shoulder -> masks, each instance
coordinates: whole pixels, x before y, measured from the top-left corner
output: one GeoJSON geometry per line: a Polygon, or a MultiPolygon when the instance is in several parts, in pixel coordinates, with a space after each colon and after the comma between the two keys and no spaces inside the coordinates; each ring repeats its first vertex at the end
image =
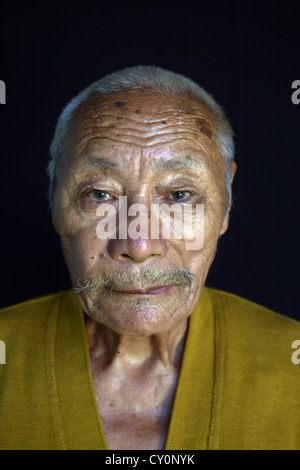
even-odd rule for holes
{"type": "Polygon", "coordinates": [[[300,322],[289,317],[283,315],[256,303],[231,293],[212,288],[206,288],[209,292],[211,298],[216,312],[226,316],[226,320],[233,324],[242,328],[252,328],[269,331],[272,326],[273,333],[278,327],[280,331],[285,330],[299,331],[300,334],[300,322]]]}
{"type": "Polygon", "coordinates": [[[296,340],[300,340],[300,325],[298,321],[282,315],[260,305],[235,295],[214,289],[207,289],[214,311],[216,339],[215,343],[216,371],[216,379],[218,383],[219,413],[221,425],[220,438],[220,448],[261,449],[298,449],[300,441],[299,423],[300,419],[299,396],[300,381],[298,352],[294,346],[296,340]]]}
{"type": "MultiPolygon", "coordinates": [[[[262,365],[265,363],[272,364],[274,370],[278,367],[282,371],[287,369],[291,372],[290,366],[293,366],[291,358],[292,357],[295,341],[300,340],[300,322],[264,307],[254,302],[247,300],[236,295],[210,288],[208,288],[218,325],[220,330],[220,334],[223,338],[223,346],[230,357],[237,356],[242,357],[245,363],[249,362],[262,365]]],[[[293,369],[293,373],[297,372],[293,369]]]]}
{"type": "Polygon", "coordinates": [[[58,309],[62,300],[68,291],[68,290],[59,292],[36,298],[7,307],[0,309],[0,326],[1,336],[10,331],[14,331],[17,336],[19,330],[23,327],[28,327],[31,325],[37,327],[45,322],[49,311],[57,307],[58,309]]]}
{"type": "Polygon", "coordinates": [[[65,290],[59,292],[50,294],[43,296],[38,297],[22,302],[0,309],[0,315],[12,314],[27,311],[31,311],[34,309],[38,309],[49,306],[51,304],[55,301],[60,299],[70,290],[65,290]]]}
{"type": "MultiPolygon", "coordinates": [[[[56,318],[55,312],[59,312],[61,304],[68,291],[63,291],[58,293],[48,295],[36,298],[4,308],[0,310],[0,339],[5,348],[6,362],[10,366],[0,369],[1,381],[11,371],[18,371],[18,377],[28,372],[28,366],[32,372],[41,366],[44,359],[45,349],[45,342],[48,334],[54,335],[53,318],[56,318]]],[[[14,373],[12,377],[17,377],[14,373]]]]}

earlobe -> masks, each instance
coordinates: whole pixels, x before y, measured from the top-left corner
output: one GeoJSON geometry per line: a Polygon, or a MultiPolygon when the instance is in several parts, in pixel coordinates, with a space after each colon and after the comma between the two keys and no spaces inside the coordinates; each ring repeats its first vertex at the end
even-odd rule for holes
{"type": "Polygon", "coordinates": [[[56,214],[52,214],[52,221],[54,228],[57,233],[58,235],[59,233],[57,221],[55,215],[56,214]]]}
{"type": "Polygon", "coordinates": [[[235,161],[234,160],[230,162],[231,169],[231,173],[230,190],[231,190],[232,183],[236,172],[237,170],[237,165],[235,161]]]}
{"type": "Polygon", "coordinates": [[[229,218],[230,206],[227,211],[227,213],[223,221],[220,233],[219,237],[220,236],[221,236],[227,231],[229,223],[229,218]]]}

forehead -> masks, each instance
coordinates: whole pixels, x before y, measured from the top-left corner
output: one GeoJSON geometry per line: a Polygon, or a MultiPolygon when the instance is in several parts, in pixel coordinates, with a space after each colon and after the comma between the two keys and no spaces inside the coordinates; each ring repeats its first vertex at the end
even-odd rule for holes
{"type": "Polygon", "coordinates": [[[207,165],[211,164],[212,159],[220,165],[219,151],[216,142],[216,127],[211,110],[204,104],[194,98],[157,94],[139,90],[113,93],[106,95],[95,94],[77,107],[73,115],[72,129],[69,135],[67,146],[70,150],[68,165],[84,167],[93,157],[118,161],[125,164],[141,163],[141,154],[147,162],[149,168],[154,166],[155,160],[177,158],[186,156],[187,160],[200,158],[205,160],[207,165]]]}
{"type": "Polygon", "coordinates": [[[194,98],[153,93],[147,93],[140,91],[134,91],[118,92],[105,95],[95,94],[78,106],[73,115],[73,121],[76,133],[81,133],[86,127],[101,127],[101,124],[105,124],[111,130],[115,127],[122,127],[122,121],[127,120],[131,120],[132,126],[143,126],[140,131],[151,131],[151,127],[173,125],[191,127],[195,132],[212,140],[216,132],[214,119],[211,111],[206,104],[194,98]]]}
{"type": "Polygon", "coordinates": [[[208,119],[212,119],[212,114],[206,104],[195,97],[192,97],[158,93],[144,87],[143,89],[122,91],[105,94],[95,93],[77,107],[74,115],[75,119],[80,118],[97,118],[101,112],[108,112],[111,114],[119,115],[120,113],[132,113],[136,115],[142,114],[150,118],[153,113],[173,111],[175,113],[179,111],[182,115],[191,115],[200,110],[206,114],[208,119]]]}

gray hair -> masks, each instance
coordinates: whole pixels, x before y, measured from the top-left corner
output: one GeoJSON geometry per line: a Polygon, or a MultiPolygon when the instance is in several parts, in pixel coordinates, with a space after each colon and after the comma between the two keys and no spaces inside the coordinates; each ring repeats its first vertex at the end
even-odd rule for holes
{"type": "Polygon", "coordinates": [[[233,131],[227,118],[224,112],[214,98],[201,87],[189,78],[179,74],[153,66],[136,66],[124,69],[105,76],[84,89],[66,105],[58,119],[54,135],[50,147],[50,159],[47,167],[47,171],[50,179],[49,192],[48,194],[51,211],[53,209],[52,202],[54,188],[56,163],[60,155],[63,154],[66,139],[72,129],[74,112],[78,108],[80,104],[88,100],[92,95],[99,94],[110,94],[116,92],[129,90],[132,91],[142,89],[145,94],[160,94],[193,98],[202,102],[210,109],[214,117],[217,131],[216,140],[220,153],[225,160],[226,164],[226,187],[228,198],[226,213],[232,196],[230,192],[231,170],[230,164],[234,157],[234,148],[233,131]]]}

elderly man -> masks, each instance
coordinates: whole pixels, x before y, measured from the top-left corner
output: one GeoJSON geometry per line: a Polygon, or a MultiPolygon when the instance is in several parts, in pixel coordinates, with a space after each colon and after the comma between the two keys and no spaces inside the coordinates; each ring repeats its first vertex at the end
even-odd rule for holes
{"type": "Polygon", "coordinates": [[[0,448],[7,449],[300,449],[299,371],[291,359],[293,341],[300,338],[300,328],[298,323],[241,298],[203,286],[215,255],[219,237],[227,230],[231,199],[231,185],[236,169],[231,128],[221,108],[203,89],[185,77],[158,68],[141,66],[126,69],[103,78],[83,91],[68,104],[59,118],[51,147],[50,176],[50,197],[54,227],[60,237],[64,256],[72,279],[73,289],[4,309],[0,316],[0,335],[6,346],[6,364],[1,364],[0,415],[0,448]],[[169,211],[169,236],[162,236],[162,227],[168,211],[174,205],[183,212],[190,207],[184,228],[175,225],[175,212],[169,211]],[[151,223],[156,220],[158,237],[153,235],[151,223]],[[201,230],[204,236],[194,243],[201,230]]]}

